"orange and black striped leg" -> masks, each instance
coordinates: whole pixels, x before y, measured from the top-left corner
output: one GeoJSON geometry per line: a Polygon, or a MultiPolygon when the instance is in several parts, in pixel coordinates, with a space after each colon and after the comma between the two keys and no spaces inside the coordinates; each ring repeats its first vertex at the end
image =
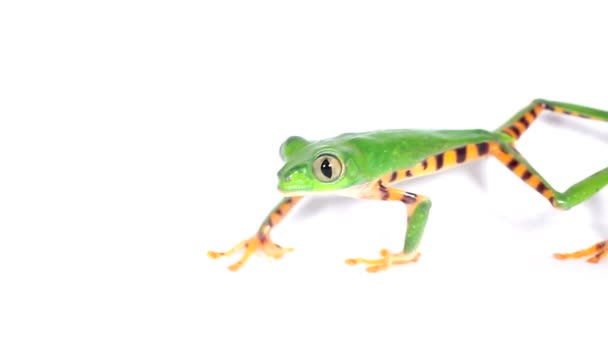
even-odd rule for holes
{"type": "MultiPolygon", "coordinates": [[[[531,166],[514,147],[503,144],[493,144],[492,153],[499,161],[505,165],[521,179],[547,199],[554,207],[561,209],[569,209],[579,204],[592,196],[605,186],[608,185],[608,168],[599,171],[575,184],[563,192],[558,192],[534,170],[531,166]]],[[[558,259],[563,259],[582,258],[592,256],[586,260],[595,263],[608,256],[608,241],[602,241],[588,248],[571,253],[557,253],[553,255],[558,259]]]]}
{"type": "Polygon", "coordinates": [[[567,103],[537,99],[521,110],[508,121],[496,130],[508,135],[516,141],[523,134],[542,112],[549,111],[558,114],[566,115],[601,121],[608,121],[608,111],[604,111],[588,107],[567,103]]]}
{"type": "Polygon", "coordinates": [[[548,200],[554,207],[559,207],[556,198],[557,191],[545,180],[539,174],[523,157],[514,147],[508,145],[495,143],[497,144],[492,144],[491,153],[503,164],[519,177],[522,180],[548,200]]]}
{"type": "Polygon", "coordinates": [[[370,265],[366,268],[368,272],[376,272],[388,269],[391,265],[404,264],[417,261],[420,255],[418,251],[418,247],[422,237],[431,205],[430,199],[424,196],[414,194],[398,189],[385,187],[380,180],[375,186],[364,198],[392,201],[400,201],[406,205],[408,217],[408,224],[404,246],[402,251],[398,253],[392,253],[385,249],[380,250],[381,258],[377,259],[356,258],[352,259],[347,259],[346,263],[350,265],[363,264],[370,265]]]}
{"type": "Polygon", "coordinates": [[[279,259],[287,252],[293,251],[293,248],[284,248],[272,242],[270,236],[272,229],[280,222],[302,197],[284,197],[281,201],[270,213],[266,218],[256,234],[252,237],[246,240],[241,241],[231,249],[225,252],[217,252],[209,251],[208,256],[214,259],[225,256],[229,256],[238,251],[244,248],[244,254],[237,262],[227,267],[233,271],[238,270],[248,259],[255,251],[260,250],[266,255],[275,259],[279,259]]]}

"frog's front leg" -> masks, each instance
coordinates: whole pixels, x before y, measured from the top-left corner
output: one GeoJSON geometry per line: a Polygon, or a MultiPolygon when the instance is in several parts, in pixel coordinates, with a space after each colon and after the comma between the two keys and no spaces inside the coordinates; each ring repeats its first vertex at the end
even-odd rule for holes
{"type": "Polygon", "coordinates": [[[272,230],[288,213],[302,197],[284,197],[281,201],[268,215],[260,227],[257,233],[252,237],[237,244],[231,249],[225,252],[219,252],[209,251],[208,256],[214,259],[225,256],[229,256],[238,251],[244,248],[244,253],[240,260],[228,267],[232,271],[238,270],[248,259],[255,251],[260,250],[266,255],[275,259],[279,259],[287,252],[293,251],[293,248],[284,248],[272,242],[270,235],[272,230]]]}
{"type": "Polygon", "coordinates": [[[369,191],[366,195],[366,198],[391,201],[398,201],[402,202],[406,205],[408,218],[406,235],[403,250],[397,253],[392,253],[385,249],[379,251],[382,257],[378,259],[367,259],[363,258],[347,259],[346,263],[350,265],[363,264],[371,265],[367,269],[368,272],[376,272],[388,269],[391,265],[404,264],[417,261],[420,255],[418,251],[418,247],[422,237],[431,206],[431,201],[428,197],[412,193],[399,189],[387,187],[379,180],[369,191]]]}

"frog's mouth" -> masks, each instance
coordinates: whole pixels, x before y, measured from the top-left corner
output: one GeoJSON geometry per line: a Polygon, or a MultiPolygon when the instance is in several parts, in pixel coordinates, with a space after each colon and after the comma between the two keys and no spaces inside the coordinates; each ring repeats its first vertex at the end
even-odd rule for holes
{"type": "Polygon", "coordinates": [[[304,186],[300,186],[296,184],[290,184],[286,186],[280,183],[277,188],[282,195],[286,197],[307,196],[315,195],[319,195],[323,191],[314,190],[304,186]]]}
{"type": "Polygon", "coordinates": [[[281,194],[286,197],[318,196],[341,196],[357,198],[365,198],[369,192],[370,188],[373,184],[373,182],[368,183],[360,184],[341,189],[316,190],[306,189],[282,189],[280,185],[279,185],[278,189],[281,194]]]}
{"type": "Polygon", "coordinates": [[[282,196],[287,197],[300,197],[313,195],[318,195],[318,194],[310,192],[311,191],[283,191],[279,189],[279,193],[280,192],[282,196]]]}

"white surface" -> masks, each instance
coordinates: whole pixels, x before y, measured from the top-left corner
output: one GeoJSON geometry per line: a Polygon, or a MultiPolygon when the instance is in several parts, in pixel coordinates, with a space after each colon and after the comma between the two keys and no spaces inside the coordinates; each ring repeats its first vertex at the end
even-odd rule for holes
{"type": "MultiPolygon", "coordinates": [[[[375,256],[381,247],[400,248],[405,228],[405,212],[401,204],[347,199],[307,200],[275,230],[274,240],[297,250],[277,263],[256,256],[237,274],[224,268],[236,259],[210,261],[205,251],[225,249],[252,234],[279,196],[275,190],[279,143],[292,134],[318,139],[345,132],[401,127],[494,129],[537,96],[608,109],[605,83],[608,78],[605,9],[580,2],[568,6],[551,3],[494,5],[469,2],[427,2],[423,4],[340,2],[166,2],[106,1],[95,5],[78,2],[2,3],[0,12],[0,341],[220,341],[249,339],[275,341],[331,339],[342,340],[565,340],[602,339],[604,335],[608,264],[554,261],[551,253],[579,249],[608,237],[608,191],[569,212],[557,212],[494,159],[403,185],[406,189],[431,196],[434,204],[422,244],[420,263],[373,275],[342,263],[346,257],[375,256]]],[[[521,139],[520,150],[560,190],[607,165],[608,128],[607,124],[544,117],[521,139]]]]}

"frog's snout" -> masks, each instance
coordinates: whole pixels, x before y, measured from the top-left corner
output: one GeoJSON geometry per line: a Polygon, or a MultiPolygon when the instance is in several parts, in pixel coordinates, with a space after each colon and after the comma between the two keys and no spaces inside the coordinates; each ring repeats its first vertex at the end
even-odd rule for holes
{"type": "Polygon", "coordinates": [[[308,179],[305,171],[303,167],[294,167],[290,168],[285,168],[280,171],[278,175],[279,189],[284,192],[296,191],[300,191],[309,188],[308,179]]]}
{"type": "Polygon", "coordinates": [[[282,174],[281,170],[277,172],[277,177],[281,180],[285,182],[290,182],[292,178],[290,173],[284,176],[282,176],[282,174]]]}

